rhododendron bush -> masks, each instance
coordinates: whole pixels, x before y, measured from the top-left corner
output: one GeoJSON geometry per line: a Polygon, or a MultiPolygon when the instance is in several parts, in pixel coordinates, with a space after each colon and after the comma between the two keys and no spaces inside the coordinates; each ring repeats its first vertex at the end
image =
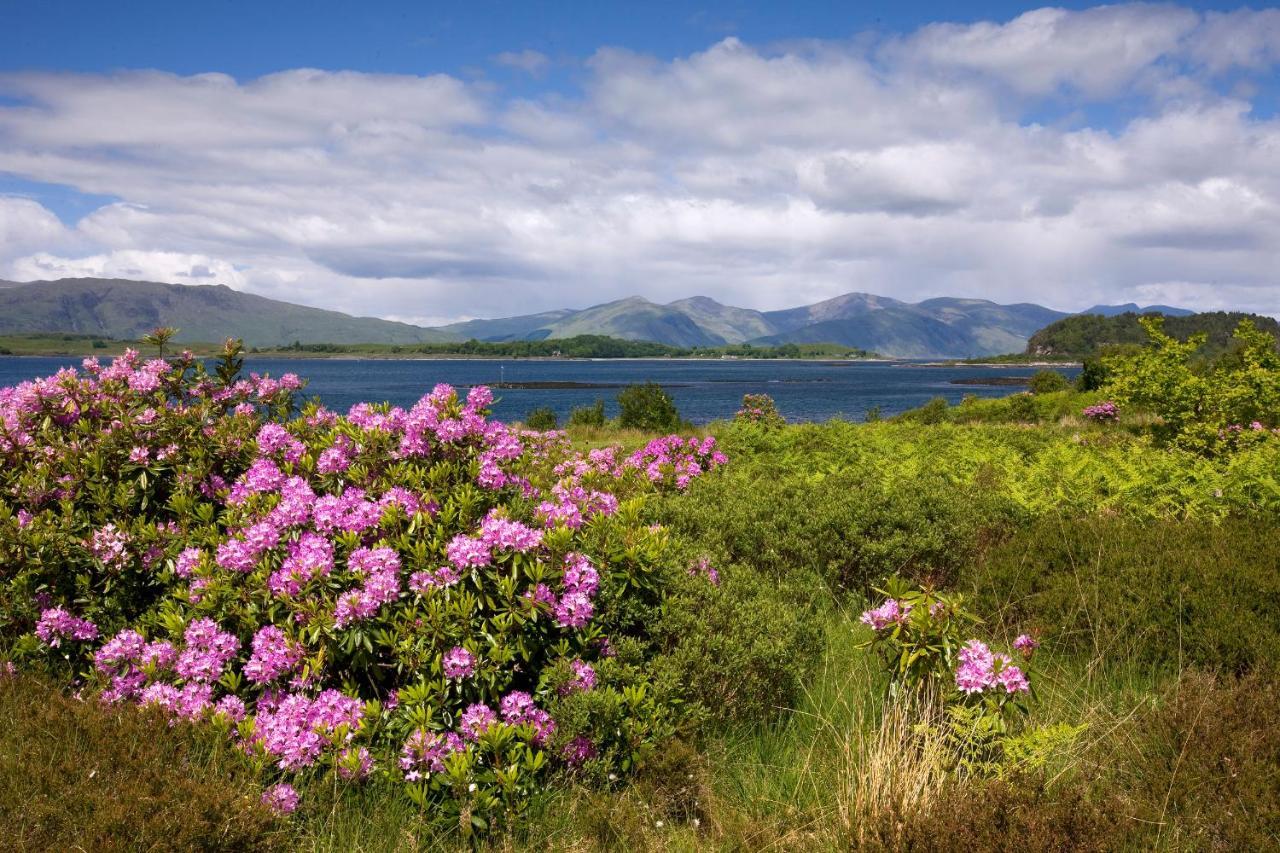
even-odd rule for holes
{"type": "Polygon", "coordinates": [[[442,384],[408,410],[361,403],[342,417],[313,403],[291,418],[296,378],[236,377],[237,347],[231,346],[213,373],[190,356],[144,361],[136,353],[0,391],[0,625],[6,656],[23,665],[51,667],[105,702],[157,706],[173,718],[222,726],[273,785],[264,800],[283,813],[299,805],[297,782],[329,774],[351,785],[373,776],[402,780],[412,800],[468,830],[511,819],[555,773],[603,778],[630,770],[674,727],[673,702],[647,678],[645,615],[660,605],[671,568],[664,563],[667,533],[643,520],[645,494],[680,489],[724,460],[711,439],[659,438],[629,455],[614,447],[576,454],[561,434],[517,431],[488,418],[489,389],[474,387],[463,397],[442,384]]]}

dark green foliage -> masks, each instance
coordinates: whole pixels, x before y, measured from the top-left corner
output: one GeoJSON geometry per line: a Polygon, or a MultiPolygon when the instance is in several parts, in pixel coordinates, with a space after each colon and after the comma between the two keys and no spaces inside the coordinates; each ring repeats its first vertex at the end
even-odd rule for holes
{"type": "Polygon", "coordinates": [[[919,408],[902,413],[899,417],[900,420],[926,425],[938,424],[948,419],[948,403],[946,399],[940,396],[933,398],[919,408]]]}
{"type": "Polygon", "coordinates": [[[800,572],[787,579],[776,579],[743,564],[720,566],[721,584],[715,587],[704,577],[694,577],[666,602],[665,612],[656,628],[656,637],[664,652],[655,663],[659,681],[668,680],[683,689],[688,699],[700,703],[710,717],[723,720],[761,720],[775,718],[796,705],[801,690],[822,649],[822,623],[816,609],[822,587],[800,572]]]}
{"type": "Polygon", "coordinates": [[[529,412],[525,419],[525,426],[530,429],[542,431],[555,430],[558,425],[558,417],[555,411],[549,407],[539,407],[529,412]]]}
{"type": "Polygon", "coordinates": [[[572,408],[568,420],[568,426],[591,427],[603,427],[606,422],[605,407],[603,399],[598,399],[590,406],[572,408]]]}
{"type": "Polygon", "coordinates": [[[185,725],[171,727],[158,715],[143,714],[132,707],[110,708],[96,702],[71,698],[28,677],[0,679],[0,823],[4,833],[0,848],[36,850],[251,850],[284,849],[286,839],[259,800],[261,792],[230,745],[223,745],[212,732],[185,725]]]}
{"type": "Polygon", "coordinates": [[[1059,649],[1171,670],[1188,663],[1226,672],[1241,672],[1280,658],[1280,539],[1269,525],[1250,519],[1229,518],[1219,523],[1196,520],[1141,522],[1120,517],[1046,517],[1023,528],[983,557],[963,584],[975,593],[979,610],[1006,623],[1010,633],[1032,627],[1043,629],[1047,640],[1059,649]]]}
{"type": "Polygon", "coordinates": [[[620,409],[619,424],[624,428],[632,428],[663,432],[680,430],[682,423],[672,397],[659,384],[652,382],[642,384],[628,386],[618,394],[617,399],[620,409]]]}
{"type": "MultiPolygon", "coordinates": [[[[1147,338],[1139,322],[1141,315],[1131,312],[1109,317],[1092,314],[1075,315],[1061,319],[1036,332],[1028,341],[1026,351],[1027,355],[1050,355],[1083,358],[1097,356],[1109,345],[1143,345],[1147,338]]],[[[1193,334],[1206,333],[1207,339],[1206,356],[1213,357],[1230,348],[1232,332],[1243,319],[1250,319],[1262,330],[1280,337],[1280,324],[1274,318],[1237,312],[1207,312],[1183,317],[1165,317],[1165,332],[1183,342],[1193,334]]]]}
{"type": "Polygon", "coordinates": [[[1108,382],[1108,372],[1102,359],[1097,356],[1083,359],[1081,372],[1077,378],[1077,389],[1083,392],[1088,392],[1100,390],[1108,382]]]}
{"type": "Polygon", "coordinates": [[[1043,394],[1060,392],[1068,389],[1069,383],[1065,376],[1059,371],[1049,369],[1045,369],[1037,372],[1033,375],[1029,383],[1029,388],[1032,394],[1043,394]]]}

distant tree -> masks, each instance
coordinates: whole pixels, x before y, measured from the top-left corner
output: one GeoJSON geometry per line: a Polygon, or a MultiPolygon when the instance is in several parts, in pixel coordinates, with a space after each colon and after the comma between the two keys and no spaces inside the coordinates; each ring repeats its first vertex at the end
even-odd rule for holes
{"type": "Polygon", "coordinates": [[[529,429],[541,431],[555,430],[558,425],[558,417],[555,411],[549,407],[538,407],[529,412],[525,419],[525,424],[529,429]]]}
{"type": "Polygon", "coordinates": [[[619,393],[617,399],[620,409],[619,423],[622,427],[658,431],[667,431],[678,430],[682,424],[678,411],[671,396],[657,383],[650,382],[629,386],[619,393]]]}
{"type": "Polygon", "coordinates": [[[603,399],[597,399],[592,406],[576,407],[571,410],[568,420],[570,426],[602,428],[606,423],[605,404],[603,399]]]}
{"type": "Polygon", "coordinates": [[[1063,374],[1055,370],[1046,369],[1039,371],[1032,376],[1029,385],[1030,391],[1034,394],[1042,394],[1053,393],[1067,390],[1069,383],[1063,374]]]}

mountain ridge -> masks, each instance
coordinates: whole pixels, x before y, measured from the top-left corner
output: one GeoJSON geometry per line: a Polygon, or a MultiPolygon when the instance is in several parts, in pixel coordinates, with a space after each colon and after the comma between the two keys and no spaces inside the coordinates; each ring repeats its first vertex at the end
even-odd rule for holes
{"type": "MultiPolygon", "coordinates": [[[[1021,351],[1035,332],[1072,314],[1031,303],[1002,304],[978,298],[937,297],[913,303],[871,293],[851,292],[808,305],[768,311],[731,306],[700,294],[662,304],[637,295],[579,309],[568,308],[503,318],[469,320],[431,328],[371,317],[361,317],[272,299],[218,285],[183,285],[118,279],[84,278],[29,282],[0,282],[0,333],[37,332],[78,332],[133,340],[159,324],[180,327],[178,341],[215,341],[228,336],[242,337],[249,346],[287,345],[293,343],[427,343],[475,340],[497,342],[567,338],[587,334],[691,348],[735,344],[834,343],[896,357],[919,358],[979,357],[1021,351]]],[[[1089,308],[1105,317],[1128,305],[1089,308]]],[[[1191,311],[1156,305],[1176,317],[1191,311]]]]}

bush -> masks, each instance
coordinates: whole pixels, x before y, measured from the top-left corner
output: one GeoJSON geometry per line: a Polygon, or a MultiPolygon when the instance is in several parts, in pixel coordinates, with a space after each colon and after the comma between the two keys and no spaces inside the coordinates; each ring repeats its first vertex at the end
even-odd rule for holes
{"type": "Polygon", "coordinates": [[[547,431],[555,430],[558,426],[558,417],[554,409],[547,407],[539,407],[529,412],[525,419],[525,424],[530,430],[547,431]]]}
{"type": "Polygon", "coordinates": [[[673,400],[667,392],[657,383],[649,382],[644,384],[628,386],[620,392],[617,399],[620,409],[619,423],[622,427],[653,431],[673,431],[681,429],[683,425],[673,400]]]}
{"type": "Polygon", "coordinates": [[[699,702],[708,715],[717,720],[769,720],[796,706],[801,691],[820,654],[824,627],[818,611],[820,600],[818,590],[799,573],[794,579],[777,580],[764,577],[745,564],[724,567],[718,587],[702,576],[691,577],[668,601],[656,631],[665,652],[654,664],[661,676],[686,685],[689,699],[699,702]]]}
{"type": "Polygon", "coordinates": [[[1032,394],[1043,394],[1054,393],[1067,390],[1069,386],[1069,382],[1063,374],[1058,371],[1050,369],[1042,369],[1033,375],[1029,383],[1029,388],[1032,394]]]}
{"type": "Polygon", "coordinates": [[[1280,574],[1280,541],[1269,526],[1254,519],[1142,521],[1117,517],[1050,517],[1034,522],[985,555],[964,583],[977,597],[975,604],[985,616],[1005,621],[1008,633],[1034,627],[1044,629],[1048,643],[1063,651],[1100,656],[1113,663],[1129,660],[1170,671],[1189,663],[1226,672],[1244,672],[1280,658],[1280,574]]]}
{"type": "Polygon", "coordinates": [[[568,425],[574,427],[585,427],[600,428],[604,427],[606,422],[605,405],[603,399],[598,399],[590,406],[573,408],[569,414],[568,425]]]}
{"type": "Polygon", "coordinates": [[[944,397],[939,396],[933,398],[923,405],[913,410],[910,410],[899,415],[899,420],[925,425],[931,425],[945,422],[948,418],[949,405],[944,397]]]}
{"type": "Polygon", "coordinates": [[[778,412],[775,402],[770,396],[763,394],[746,394],[743,399],[742,406],[735,415],[735,421],[757,424],[766,428],[777,428],[785,425],[785,418],[778,412]]]}
{"type": "Polygon", "coordinates": [[[628,455],[613,447],[575,455],[558,434],[518,432],[486,417],[492,393],[478,386],[461,401],[451,387],[440,385],[408,411],[359,403],[343,418],[312,404],[294,421],[245,399],[269,400],[281,387],[274,379],[212,381],[186,357],[177,366],[158,360],[140,366],[131,354],[111,364],[1,392],[5,466],[0,471],[0,592],[2,653],[76,683],[105,701],[158,707],[172,720],[204,720],[233,732],[261,773],[283,782],[274,801],[282,812],[292,810],[297,796],[287,783],[331,780],[356,784],[375,770],[404,781],[406,795],[443,825],[487,832],[517,817],[556,773],[595,781],[626,772],[674,730],[676,696],[658,692],[644,663],[654,650],[650,616],[667,594],[666,537],[642,516],[642,495],[681,488],[725,461],[712,439],[661,438],[628,455]],[[638,649],[634,661],[614,660],[612,645],[638,649]]]}
{"type": "Polygon", "coordinates": [[[252,850],[283,849],[287,841],[260,800],[261,791],[244,762],[209,732],[186,725],[171,728],[162,717],[73,698],[28,677],[0,678],[0,821],[6,834],[0,845],[10,849],[175,850],[252,850]]]}

